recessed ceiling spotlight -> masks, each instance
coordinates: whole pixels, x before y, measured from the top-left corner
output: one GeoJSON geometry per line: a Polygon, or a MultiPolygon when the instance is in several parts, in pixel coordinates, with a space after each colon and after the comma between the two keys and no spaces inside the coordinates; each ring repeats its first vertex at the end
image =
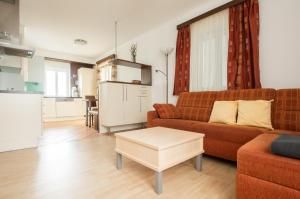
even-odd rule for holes
{"type": "Polygon", "coordinates": [[[74,42],[74,44],[79,45],[87,45],[88,42],[86,40],[82,39],[75,39],[74,42]]]}

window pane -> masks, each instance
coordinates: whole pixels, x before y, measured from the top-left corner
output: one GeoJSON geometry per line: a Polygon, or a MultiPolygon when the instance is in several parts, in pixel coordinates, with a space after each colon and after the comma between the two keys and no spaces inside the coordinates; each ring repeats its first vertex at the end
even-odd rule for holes
{"type": "Polygon", "coordinates": [[[70,65],[69,63],[65,63],[52,61],[46,61],[45,67],[46,81],[46,95],[49,96],[63,97],[67,97],[69,96],[70,88],[69,89],[70,83],[70,65]]]}
{"type": "Polygon", "coordinates": [[[55,96],[56,94],[56,80],[55,71],[46,71],[46,96],[55,96]]]}
{"type": "Polygon", "coordinates": [[[57,88],[58,90],[57,95],[61,97],[63,97],[68,96],[67,81],[67,73],[65,72],[57,72],[57,84],[58,84],[57,88]]]}
{"type": "Polygon", "coordinates": [[[229,16],[228,8],[227,10],[223,11],[192,24],[191,29],[191,41],[190,74],[190,91],[215,90],[223,90],[227,88],[227,65],[228,47],[229,21],[228,23],[229,16]]]}

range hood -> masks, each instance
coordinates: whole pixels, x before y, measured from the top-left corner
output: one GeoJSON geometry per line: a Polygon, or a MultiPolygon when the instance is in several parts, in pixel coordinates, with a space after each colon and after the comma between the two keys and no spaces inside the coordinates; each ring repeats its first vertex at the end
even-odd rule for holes
{"type": "Polygon", "coordinates": [[[5,40],[1,40],[0,38],[0,55],[8,55],[22,57],[32,58],[32,57],[34,54],[34,49],[29,48],[21,45],[11,43],[11,42],[5,40]]]}
{"type": "Polygon", "coordinates": [[[34,53],[34,49],[22,45],[19,28],[20,30],[19,15],[19,0],[0,0],[0,56],[3,55],[10,55],[14,56],[31,58],[32,57],[34,53]]]}

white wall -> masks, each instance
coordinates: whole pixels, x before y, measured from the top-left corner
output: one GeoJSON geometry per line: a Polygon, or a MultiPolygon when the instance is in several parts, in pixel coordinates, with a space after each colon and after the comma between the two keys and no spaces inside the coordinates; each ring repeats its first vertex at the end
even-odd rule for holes
{"type": "Polygon", "coordinates": [[[299,76],[300,72],[300,31],[300,11],[299,13],[300,4],[300,0],[260,0],[261,18],[260,51],[260,57],[261,79],[263,87],[282,88],[289,88],[300,87],[300,80],[299,76]]]}
{"type": "Polygon", "coordinates": [[[141,69],[134,68],[130,68],[125,66],[118,65],[117,68],[118,73],[117,74],[117,81],[127,82],[131,82],[133,80],[141,80],[141,69]]]}
{"type": "MultiPolygon", "coordinates": [[[[282,88],[300,87],[300,78],[298,77],[300,73],[300,62],[296,55],[300,53],[300,40],[298,37],[300,34],[300,29],[298,19],[300,19],[300,12],[297,10],[300,6],[300,0],[290,0],[286,1],[280,0],[260,0],[261,29],[260,44],[260,53],[261,79],[263,87],[282,88]]],[[[161,54],[159,50],[165,47],[176,47],[176,41],[177,33],[176,26],[180,23],[195,16],[205,12],[224,3],[228,2],[228,0],[214,0],[201,5],[185,14],[173,20],[137,37],[118,47],[118,57],[130,60],[130,55],[129,50],[132,43],[138,43],[137,61],[152,65],[153,67],[153,79],[152,102],[165,102],[165,84],[164,77],[159,73],[155,73],[155,69],[159,69],[164,70],[165,62],[164,58],[161,54]]],[[[169,93],[170,102],[176,103],[176,97],[172,96],[174,79],[175,59],[175,51],[169,58],[169,93]]],[[[101,56],[100,58],[114,52],[110,51],[101,56]]]]}

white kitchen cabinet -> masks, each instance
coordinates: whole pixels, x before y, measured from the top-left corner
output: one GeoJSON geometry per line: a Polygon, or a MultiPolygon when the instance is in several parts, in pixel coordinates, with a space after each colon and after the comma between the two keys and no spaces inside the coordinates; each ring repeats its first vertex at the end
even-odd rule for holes
{"type": "Polygon", "coordinates": [[[132,124],[143,123],[147,120],[146,116],[148,111],[151,110],[151,91],[151,86],[144,86],[140,85],[119,83],[111,82],[102,82],[99,87],[100,99],[100,123],[102,126],[109,127],[125,125],[132,124]]]}
{"type": "Polygon", "coordinates": [[[45,121],[50,120],[73,119],[71,118],[83,118],[85,113],[85,101],[81,98],[44,98],[43,101],[43,118],[45,121]]]}
{"type": "Polygon", "coordinates": [[[43,98],[43,118],[55,118],[56,116],[56,103],[55,98],[43,98]]]}
{"type": "Polygon", "coordinates": [[[34,147],[38,146],[38,140],[42,133],[42,94],[32,94],[24,92],[25,93],[0,93],[0,124],[1,128],[0,133],[0,152],[9,151],[34,147]]]}

